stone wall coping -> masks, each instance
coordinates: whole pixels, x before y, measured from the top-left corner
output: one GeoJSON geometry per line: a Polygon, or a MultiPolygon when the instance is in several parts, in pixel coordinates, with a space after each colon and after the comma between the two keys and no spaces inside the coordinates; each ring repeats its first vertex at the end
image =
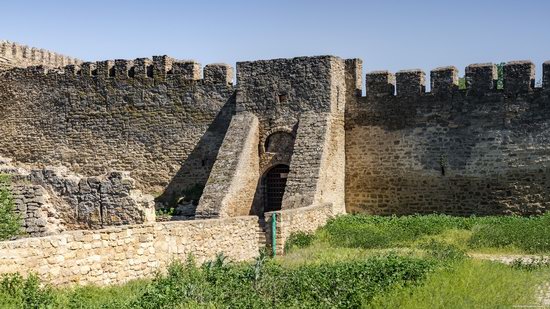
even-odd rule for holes
{"type": "Polygon", "coordinates": [[[285,209],[276,211],[268,212],[265,213],[266,216],[270,216],[274,213],[281,214],[295,214],[302,213],[310,211],[314,211],[327,208],[330,208],[334,205],[331,203],[324,203],[319,205],[315,204],[309,206],[297,208],[289,209],[285,209]]]}
{"type": "Polygon", "coordinates": [[[126,225],[94,230],[80,230],[68,231],[61,234],[37,237],[19,238],[21,239],[0,241],[0,249],[7,246],[42,240],[52,240],[67,239],[75,236],[79,236],[116,233],[128,230],[152,228],[158,228],[162,229],[162,227],[170,228],[184,226],[203,228],[204,225],[211,226],[223,225],[240,221],[246,222],[249,221],[258,221],[258,216],[238,216],[235,217],[207,219],[183,221],[177,221],[159,222],[142,224],[126,225]]]}

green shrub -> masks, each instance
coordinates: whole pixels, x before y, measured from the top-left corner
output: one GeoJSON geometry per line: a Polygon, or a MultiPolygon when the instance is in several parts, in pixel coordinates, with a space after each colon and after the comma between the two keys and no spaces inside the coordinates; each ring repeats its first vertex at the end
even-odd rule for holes
{"type": "Polygon", "coordinates": [[[298,232],[296,233],[292,233],[288,238],[286,241],[285,246],[285,252],[288,252],[294,249],[303,248],[309,247],[313,242],[315,238],[315,234],[302,232],[298,232]]]}
{"type": "Polygon", "coordinates": [[[391,255],[360,261],[350,261],[317,265],[305,265],[294,268],[285,268],[273,262],[262,263],[262,269],[259,273],[256,265],[228,264],[220,260],[197,267],[191,260],[184,264],[180,262],[174,262],[169,266],[167,275],[158,275],[148,287],[143,295],[132,304],[136,308],[172,308],[177,305],[183,308],[193,307],[234,308],[356,308],[369,299],[396,284],[412,284],[421,281],[427,272],[435,265],[429,261],[391,255]]]}
{"type": "Polygon", "coordinates": [[[437,241],[432,239],[427,243],[420,246],[421,248],[426,250],[430,256],[439,260],[452,261],[458,261],[463,260],[466,256],[466,252],[455,246],[451,244],[446,243],[437,241]]]}
{"type": "Polygon", "coordinates": [[[4,240],[8,239],[19,234],[21,230],[21,219],[19,215],[15,212],[15,207],[9,186],[10,184],[10,179],[8,175],[0,175],[0,240],[4,240]]]}
{"type": "Polygon", "coordinates": [[[512,216],[506,217],[499,217],[499,220],[484,220],[472,228],[473,233],[468,244],[473,248],[490,247],[495,247],[500,248],[513,246],[529,253],[541,253],[550,251],[550,212],[541,216],[523,217],[512,216]]]}
{"type": "Polygon", "coordinates": [[[175,210],[176,209],[172,207],[170,208],[161,208],[156,210],[155,213],[157,217],[166,216],[170,217],[174,215],[175,210]]]}
{"type": "Polygon", "coordinates": [[[463,240],[465,246],[476,249],[481,248],[502,248],[513,247],[529,253],[541,253],[550,251],[550,212],[540,216],[525,217],[513,216],[463,217],[456,217],[444,215],[431,215],[391,216],[387,217],[363,215],[347,215],[338,217],[330,221],[322,229],[323,234],[329,243],[334,246],[354,248],[377,248],[408,247],[417,239],[427,236],[439,235],[450,230],[467,230],[472,232],[469,240],[463,240]]]}
{"type": "Polygon", "coordinates": [[[10,300],[9,304],[15,307],[34,309],[35,308],[51,308],[55,302],[55,297],[52,289],[47,285],[42,284],[37,276],[31,273],[27,278],[23,278],[18,274],[4,274],[0,279],[0,284],[1,290],[0,299],[5,298],[1,295],[9,296],[10,300]]]}
{"type": "Polygon", "coordinates": [[[424,216],[418,215],[397,217],[393,216],[386,217],[365,215],[344,215],[336,218],[328,222],[323,229],[326,233],[331,244],[338,246],[366,248],[380,248],[396,246],[402,246],[424,235],[434,235],[439,234],[446,230],[453,229],[469,228],[469,223],[467,218],[447,216],[445,215],[430,215],[424,216]]]}

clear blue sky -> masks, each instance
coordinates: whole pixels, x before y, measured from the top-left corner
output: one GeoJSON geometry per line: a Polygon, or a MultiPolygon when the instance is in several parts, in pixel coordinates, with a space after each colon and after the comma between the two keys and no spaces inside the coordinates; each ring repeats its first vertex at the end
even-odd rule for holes
{"type": "Polygon", "coordinates": [[[329,0],[237,1],[177,1],[161,0],[153,1],[127,0],[19,1],[3,1],[0,22],[0,38],[48,49],[86,60],[127,59],[165,54],[181,59],[194,59],[202,63],[223,62],[233,64],[238,61],[298,56],[331,54],[347,58],[358,57],[364,60],[364,71],[383,69],[394,70],[420,68],[426,71],[439,66],[456,65],[462,75],[467,64],[481,62],[496,62],[529,59],[535,62],[539,79],[542,61],[550,60],[550,0],[523,0],[389,1],[329,0]]]}

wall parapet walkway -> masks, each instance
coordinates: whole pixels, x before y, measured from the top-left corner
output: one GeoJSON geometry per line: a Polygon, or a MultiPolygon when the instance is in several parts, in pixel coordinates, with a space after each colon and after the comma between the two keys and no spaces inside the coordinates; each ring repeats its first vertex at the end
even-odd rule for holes
{"type": "Polygon", "coordinates": [[[73,231],[59,235],[0,242],[0,274],[18,272],[22,274],[34,273],[53,284],[93,284],[102,285],[123,283],[131,280],[150,276],[163,268],[173,259],[186,259],[191,253],[199,264],[214,257],[221,252],[232,261],[250,261],[258,255],[260,248],[258,237],[258,217],[248,216],[222,219],[200,220],[181,222],[170,222],[125,226],[91,231],[87,230],[73,231]]]}

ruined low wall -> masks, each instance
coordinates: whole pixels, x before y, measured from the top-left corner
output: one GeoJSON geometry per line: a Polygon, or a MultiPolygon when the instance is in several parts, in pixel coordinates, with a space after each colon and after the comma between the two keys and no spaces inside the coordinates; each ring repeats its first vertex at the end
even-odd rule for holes
{"type": "Polygon", "coordinates": [[[316,205],[300,208],[265,213],[265,219],[268,225],[267,232],[267,240],[269,245],[272,245],[272,239],[271,222],[273,214],[276,214],[276,249],[278,255],[284,253],[285,243],[292,233],[302,232],[311,233],[315,231],[320,227],[326,224],[328,220],[338,214],[338,210],[335,212],[333,205],[329,203],[320,205],[316,205]]]}
{"type": "Polygon", "coordinates": [[[64,231],[66,227],[61,221],[57,210],[49,201],[49,195],[46,189],[40,185],[36,185],[25,183],[12,185],[10,189],[12,193],[14,203],[17,211],[20,215],[22,220],[22,227],[24,235],[34,237],[56,234],[64,231]]]}
{"type": "Polygon", "coordinates": [[[35,272],[42,278],[53,284],[70,284],[74,283],[103,285],[121,283],[134,279],[150,276],[156,271],[163,269],[173,258],[186,259],[191,253],[199,263],[215,258],[216,254],[222,253],[233,261],[244,261],[253,259],[259,253],[258,230],[258,218],[253,216],[224,219],[203,220],[180,222],[171,222],[141,225],[126,226],[93,231],[74,231],[59,235],[0,242],[0,274],[18,272],[24,274],[35,272]]]}
{"type": "Polygon", "coordinates": [[[22,218],[23,232],[25,236],[37,237],[58,234],[66,230],[90,229],[98,229],[109,226],[147,223],[155,220],[153,196],[145,194],[136,188],[136,181],[130,177],[128,172],[120,172],[114,171],[100,176],[86,177],[70,172],[66,167],[49,167],[41,169],[30,169],[25,165],[13,163],[7,158],[0,157],[0,174],[9,174],[10,188],[16,208],[22,218]]]}

